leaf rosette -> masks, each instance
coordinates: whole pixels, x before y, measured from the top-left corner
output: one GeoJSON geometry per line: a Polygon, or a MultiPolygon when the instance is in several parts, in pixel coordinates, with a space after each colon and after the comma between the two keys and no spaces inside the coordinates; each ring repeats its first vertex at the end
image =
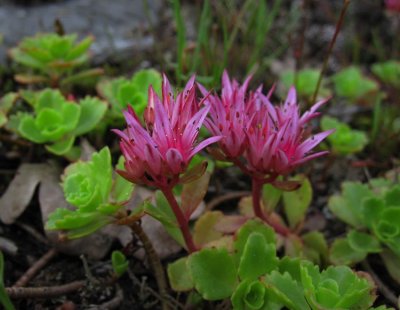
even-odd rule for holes
{"type": "Polygon", "coordinates": [[[87,63],[89,58],[88,50],[93,42],[94,38],[89,36],[78,42],[76,34],[65,35],[61,35],[54,33],[48,33],[24,38],[17,47],[11,49],[9,54],[15,62],[34,70],[34,73],[29,72],[15,75],[15,79],[19,82],[24,84],[43,83],[54,85],[71,83],[79,79],[86,78],[102,74],[102,70],[98,69],[91,69],[79,72],[78,74],[72,75],[72,70],[87,63]]]}
{"type": "Polygon", "coordinates": [[[46,89],[38,93],[29,95],[25,94],[25,98],[33,109],[33,113],[21,112],[11,116],[9,124],[9,128],[15,130],[23,137],[35,143],[42,144],[46,144],[47,150],[57,155],[65,155],[70,151],[74,143],[76,137],[92,130],[101,120],[107,108],[106,103],[94,97],[86,97],[78,102],[69,101],[57,90],[46,89]]]}
{"type": "MultiPolygon", "coordinates": [[[[111,163],[111,157],[109,149],[106,147],[99,152],[93,154],[91,160],[86,162],[81,161],[74,163],[67,167],[62,178],[62,186],[66,201],[76,208],[74,210],[64,209],[60,208],[50,215],[46,228],[50,230],[64,230],[68,231],[68,237],[72,239],[87,235],[104,226],[114,221],[114,215],[130,197],[134,186],[117,175],[113,181],[113,171],[111,163]]],[[[122,164],[121,160],[118,165],[122,164]]]]}
{"type": "Polygon", "coordinates": [[[130,105],[132,106],[138,116],[142,116],[147,105],[148,99],[148,89],[151,85],[158,95],[161,93],[162,77],[160,73],[153,69],[145,69],[137,72],[133,75],[131,79],[119,78],[111,80],[107,80],[100,82],[97,88],[100,95],[106,99],[112,105],[109,114],[110,118],[122,121],[123,120],[123,116],[122,112],[130,105]]]}

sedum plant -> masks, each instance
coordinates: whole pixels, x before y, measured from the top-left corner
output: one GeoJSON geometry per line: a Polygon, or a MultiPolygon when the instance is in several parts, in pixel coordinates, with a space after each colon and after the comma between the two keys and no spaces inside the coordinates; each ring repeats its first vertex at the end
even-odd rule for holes
{"type": "MultiPolygon", "coordinates": [[[[317,86],[320,73],[320,70],[314,69],[304,69],[297,72],[291,71],[286,71],[281,74],[280,79],[286,89],[291,89],[289,88],[294,84],[298,93],[301,98],[305,98],[311,100],[317,86]]],[[[330,90],[323,83],[319,92],[323,96],[330,96],[330,90]]]]}
{"type": "Polygon", "coordinates": [[[322,271],[316,266],[309,262],[287,257],[279,259],[276,254],[274,231],[258,220],[250,220],[237,231],[230,251],[223,247],[205,248],[187,257],[182,258],[168,266],[168,274],[172,288],[178,291],[186,291],[194,289],[206,300],[218,300],[230,298],[233,308],[237,310],[258,309],[291,309],[295,310],[318,309],[369,309],[376,297],[374,291],[374,284],[361,273],[356,273],[344,266],[332,267],[322,271]]]}
{"type": "Polygon", "coordinates": [[[353,66],[347,68],[342,70],[333,76],[332,79],[334,86],[336,94],[339,96],[347,98],[350,102],[357,101],[368,101],[372,95],[377,94],[379,86],[377,82],[371,79],[364,76],[360,68],[353,66]]]}
{"type": "Polygon", "coordinates": [[[342,193],[331,197],[328,205],[331,211],[340,219],[349,225],[350,229],[345,238],[336,239],[332,245],[330,256],[332,262],[338,264],[353,264],[364,260],[370,254],[376,253],[380,254],[384,262],[389,273],[396,281],[400,283],[400,251],[398,245],[400,241],[400,195],[400,185],[394,184],[390,181],[385,179],[372,179],[369,184],[363,184],[356,182],[345,182],[342,186],[342,193]]]}
{"type": "MultiPolygon", "coordinates": [[[[53,213],[49,217],[46,227],[49,230],[65,230],[69,239],[79,238],[90,234],[106,225],[116,221],[115,217],[117,212],[122,208],[125,202],[129,200],[133,190],[132,184],[126,181],[117,174],[113,179],[113,169],[111,163],[111,157],[109,149],[106,147],[100,151],[93,154],[90,161],[85,162],[79,161],[70,165],[66,168],[62,177],[62,186],[66,200],[74,209],[59,208],[53,213]]],[[[124,159],[120,159],[118,166],[121,167],[124,159]]]]}
{"type": "Polygon", "coordinates": [[[76,151],[73,147],[74,142],[77,137],[94,129],[101,120],[105,113],[107,108],[107,104],[97,98],[88,96],[78,102],[69,101],[57,90],[46,89],[37,93],[26,92],[21,94],[32,108],[32,112],[20,112],[11,116],[8,127],[14,130],[23,137],[35,143],[44,144],[47,150],[52,153],[58,155],[72,156],[72,152],[76,151]]]}
{"type": "Polygon", "coordinates": [[[353,129],[345,123],[341,122],[337,119],[329,116],[324,116],[321,120],[321,129],[326,130],[336,129],[327,139],[331,147],[332,152],[339,155],[347,155],[356,153],[362,151],[368,143],[368,138],[365,132],[353,129]]]}
{"type": "Polygon", "coordinates": [[[156,93],[160,94],[161,92],[162,77],[160,73],[153,69],[145,69],[137,72],[133,75],[131,79],[121,78],[110,80],[106,80],[99,83],[97,87],[99,94],[107,100],[110,104],[110,108],[108,115],[111,119],[120,122],[123,120],[123,111],[127,109],[128,105],[132,107],[138,116],[141,118],[148,102],[148,87],[151,85],[156,93]]]}
{"type": "Polygon", "coordinates": [[[246,92],[251,77],[247,78],[242,86],[235,80],[231,81],[226,71],[222,78],[222,85],[221,96],[215,95],[209,95],[205,88],[200,88],[205,99],[205,104],[210,107],[210,113],[205,122],[205,126],[213,135],[223,137],[218,142],[218,148],[212,151],[217,159],[232,162],[252,178],[252,193],[254,214],[273,227],[279,234],[286,236],[290,234],[290,230],[286,226],[270,217],[263,209],[260,203],[263,185],[268,183],[280,188],[289,190],[298,187],[297,183],[280,181],[278,177],[287,175],[308,161],[327,154],[325,151],[312,153],[313,149],[322,141],[334,131],[332,129],[315,135],[310,135],[305,129],[310,120],[320,115],[317,111],[327,100],[321,101],[312,106],[310,110],[301,115],[299,109],[295,87],[291,88],[283,105],[275,106],[271,103],[272,89],[267,96],[261,93],[261,87],[254,92],[246,92]]]}
{"type": "Polygon", "coordinates": [[[54,33],[46,33],[24,38],[17,47],[10,49],[10,55],[13,60],[30,70],[22,74],[18,74],[14,77],[18,82],[26,84],[41,83],[54,87],[64,86],[73,82],[97,75],[102,74],[102,70],[98,69],[91,69],[74,73],[80,67],[86,64],[89,59],[89,55],[88,50],[93,42],[93,37],[89,36],[78,42],[76,34],[66,35],[61,35],[54,33]]]}
{"type": "Polygon", "coordinates": [[[400,89],[400,62],[395,60],[390,60],[388,61],[374,64],[372,67],[372,72],[383,82],[397,89],[400,89]]]}

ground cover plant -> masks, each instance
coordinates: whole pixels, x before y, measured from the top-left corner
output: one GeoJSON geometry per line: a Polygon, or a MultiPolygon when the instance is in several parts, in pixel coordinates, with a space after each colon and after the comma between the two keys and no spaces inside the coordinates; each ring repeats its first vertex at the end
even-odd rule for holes
{"type": "MultiPolygon", "coordinates": [[[[167,7],[175,39],[172,45],[162,39],[172,28],[151,29],[158,40],[151,57],[140,67],[91,65],[89,50],[95,39],[66,33],[58,20],[56,32],[38,34],[25,38],[8,52],[13,64],[9,76],[11,89],[4,87],[0,100],[0,189],[0,304],[6,309],[294,309],[397,309],[400,305],[400,194],[398,158],[400,120],[399,105],[400,84],[399,45],[395,42],[398,23],[384,29],[378,25],[366,36],[354,30],[362,23],[354,12],[363,9],[363,4],[347,0],[334,2],[249,0],[244,2],[210,1],[195,4],[174,0],[167,7]],[[320,29],[321,23],[330,25],[332,32],[320,47],[309,36],[320,29]],[[191,9],[197,36],[189,40],[185,9],[191,9]],[[329,22],[317,14],[321,9],[333,16],[329,22]],[[161,53],[163,49],[175,52],[174,59],[161,53]]],[[[379,12],[386,21],[399,18],[399,4],[394,0],[380,3],[379,12]]]]}

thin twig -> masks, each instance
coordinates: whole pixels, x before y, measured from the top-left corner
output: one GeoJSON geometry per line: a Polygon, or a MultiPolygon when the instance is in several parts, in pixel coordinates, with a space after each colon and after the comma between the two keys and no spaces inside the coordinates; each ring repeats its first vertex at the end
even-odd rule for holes
{"type": "MultiPolygon", "coordinates": [[[[184,305],[179,302],[171,297],[171,296],[167,294],[167,295],[164,296],[168,304],[174,309],[185,309],[184,305]]],[[[134,285],[140,286],[144,285],[143,284],[129,268],[128,270],[128,274],[131,280],[133,281],[134,285]]],[[[149,286],[145,286],[144,289],[159,300],[162,300],[162,296],[157,292],[154,290],[149,286]]]]}
{"type": "Polygon", "coordinates": [[[80,289],[85,286],[86,282],[87,281],[81,280],[79,281],[75,281],[65,284],[57,286],[43,287],[14,287],[6,288],[6,291],[10,298],[16,299],[37,298],[46,298],[58,296],[68,294],[76,291],[80,289]]]}
{"type": "Polygon", "coordinates": [[[235,192],[230,192],[223,195],[217,197],[213,199],[207,204],[206,209],[208,211],[212,210],[213,209],[220,204],[226,201],[235,199],[240,198],[244,196],[250,196],[252,192],[248,191],[237,191],[235,192]]]}
{"type": "Polygon", "coordinates": [[[54,248],[52,248],[46,253],[31,266],[16,282],[13,286],[14,287],[22,287],[26,285],[48,262],[54,257],[58,254],[58,251],[54,248]]]}
{"type": "Polygon", "coordinates": [[[319,77],[317,85],[313,95],[311,103],[313,103],[316,101],[321,84],[323,76],[327,68],[328,62],[333,50],[333,48],[336,42],[336,40],[342,26],[347,9],[350,3],[350,0],[344,0],[344,3],[337,23],[336,26],[335,32],[329,45],[327,54],[326,55],[319,77]]]}
{"type": "Polygon", "coordinates": [[[365,270],[369,273],[377,285],[379,291],[384,295],[386,299],[392,303],[392,304],[397,306],[397,303],[398,299],[394,293],[381,281],[379,277],[374,271],[366,259],[361,264],[365,270]]]}
{"type": "Polygon", "coordinates": [[[116,292],[115,297],[110,300],[100,305],[98,305],[94,308],[97,309],[102,310],[117,309],[121,304],[124,298],[123,292],[120,286],[118,284],[116,287],[116,292]]]}
{"type": "Polygon", "coordinates": [[[134,222],[129,225],[132,230],[141,241],[145,250],[151,266],[154,272],[154,276],[155,276],[160,294],[161,295],[162,307],[165,310],[169,309],[168,305],[166,302],[165,297],[167,294],[167,284],[165,275],[163,267],[161,261],[150,240],[142,228],[137,222],[134,222]]]}
{"type": "Polygon", "coordinates": [[[42,243],[46,245],[49,243],[45,236],[38,231],[36,229],[29,225],[21,222],[19,221],[18,220],[15,224],[27,232],[31,235],[37,240],[42,243]]]}

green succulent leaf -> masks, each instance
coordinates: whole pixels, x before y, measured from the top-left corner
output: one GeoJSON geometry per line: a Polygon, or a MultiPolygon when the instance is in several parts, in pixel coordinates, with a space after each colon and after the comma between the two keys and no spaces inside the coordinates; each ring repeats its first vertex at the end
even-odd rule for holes
{"type": "Polygon", "coordinates": [[[178,243],[184,247],[185,243],[182,234],[180,230],[175,216],[167,200],[160,190],[155,192],[156,202],[156,206],[148,202],[145,206],[145,213],[146,213],[161,222],[164,227],[171,237],[173,237],[178,243]]]}
{"type": "Polygon", "coordinates": [[[305,257],[311,260],[319,265],[325,265],[328,261],[329,252],[328,251],[328,246],[324,236],[321,232],[315,231],[311,231],[301,236],[303,241],[304,245],[303,249],[305,257]]]}
{"type": "Polygon", "coordinates": [[[52,153],[60,156],[61,155],[65,155],[71,150],[75,140],[75,137],[73,136],[71,137],[67,137],[62,140],[58,141],[51,145],[47,145],[45,146],[48,151],[52,153]]]}
{"type": "Polygon", "coordinates": [[[232,295],[231,299],[234,310],[261,310],[280,309],[281,305],[276,302],[274,307],[270,302],[268,294],[267,289],[264,284],[259,281],[244,280],[240,283],[232,295]]]}
{"type": "Polygon", "coordinates": [[[140,117],[142,116],[148,100],[148,89],[151,84],[157,94],[161,94],[161,88],[162,78],[160,73],[153,69],[144,69],[135,73],[130,80],[125,78],[118,78],[113,80],[101,82],[97,88],[99,93],[111,103],[111,117],[118,119],[123,119],[122,111],[127,108],[128,104],[130,104],[138,115],[140,117]]]}
{"type": "Polygon", "coordinates": [[[380,80],[398,89],[400,89],[400,61],[390,60],[382,63],[377,63],[372,66],[372,72],[379,77],[380,80]]]}
{"type": "Polygon", "coordinates": [[[188,291],[194,288],[194,284],[190,272],[188,265],[188,257],[184,257],[168,265],[167,272],[171,287],[174,291],[181,292],[188,291]]]}
{"type": "Polygon", "coordinates": [[[282,195],[282,190],[278,189],[272,185],[267,183],[263,187],[262,195],[262,199],[264,207],[267,211],[267,212],[271,212],[275,209],[279,202],[282,195]]]}
{"type": "Polygon", "coordinates": [[[276,271],[272,271],[269,276],[265,278],[265,282],[276,295],[281,303],[285,305],[287,308],[295,310],[311,310],[305,298],[303,288],[301,284],[293,279],[291,275],[287,272],[283,273],[276,271]]]}
{"type": "Polygon", "coordinates": [[[384,199],[377,197],[370,197],[365,199],[364,199],[361,210],[364,222],[368,228],[373,229],[377,222],[381,216],[382,213],[385,208],[385,203],[384,199]]]}
{"type": "Polygon", "coordinates": [[[114,271],[117,276],[117,277],[121,277],[127,270],[129,265],[129,262],[126,257],[121,251],[116,250],[112,252],[112,259],[111,257],[112,262],[112,266],[114,271]]]}
{"type": "Polygon", "coordinates": [[[351,129],[347,124],[340,121],[332,117],[324,116],[321,121],[321,128],[325,131],[332,129],[335,129],[335,132],[329,135],[327,139],[331,145],[334,152],[338,154],[344,155],[353,154],[362,151],[368,143],[368,139],[366,133],[362,131],[351,129]]]}
{"type": "Polygon", "coordinates": [[[361,99],[369,94],[377,92],[378,88],[378,84],[374,81],[364,76],[359,67],[350,67],[343,70],[338,73],[332,78],[334,83],[335,90],[337,95],[348,98],[351,100],[356,100],[361,99]]]}
{"type": "Polygon", "coordinates": [[[93,97],[86,97],[79,102],[81,109],[81,113],[78,121],[76,126],[73,131],[73,134],[77,136],[84,134],[90,131],[96,127],[99,123],[103,117],[107,109],[107,105],[105,102],[93,97]]]}
{"type": "Polygon", "coordinates": [[[352,265],[356,263],[360,262],[366,258],[368,252],[364,250],[356,250],[352,248],[348,239],[346,238],[337,238],[333,243],[330,250],[330,260],[333,264],[338,265],[352,265]]]}
{"type": "Polygon", "coordinates": [[[363,209],[363,201],[370,197],[374,196],[373,192],[369,189],[368,185],[355,182],[344,182],[342,185],[342,194],[330,197],[328,204],[329,209],[340,219],[350,225],[356,228],[363,228],[368,224],[364,222],[363,209]]]}
{"type": "Polygon", "coordinates": [[[357,230],[353,230],[348,233],[347,237],[349,244],[351,248],[357,251],[371,253],[377,253],[381,252],[382,249],[378,240],[373,236],[369,234],[363,232],[355,231],[357,230]]]}
{"type": "Polygon", "coordinates": [[[205,300],[217,300],[227,298],[231,296],[237,284],[236,269],[233,259],[226,250],[227,249],[204,249],[191,255],[189,258],[188,264],[194,283],[195,288],[202,296],[205,300]]]}
{"type": "Polygon", "coordinates": [[[294,229],[298,225],[304,221],[305,215],[312,200],[312,187],[310,181],[304,176],[299,175],[292,178],[291,181],[300,181],[301,185],[297,190],[288,192],[283,192],[283,198],[285,213],[289,222],[290,227],[294,229]]]}
{"type": "Polygon", "coordinates": [[[46,139],[41,132],[41,131],[37,126],[34,118],[30,115],[25,114],[21,113],[18,113],[12,120],[16,126],[20,134],[25,138],[33,142],[38,143],[43,143],[47,140],[46,139]]]}
{"type": "Polygon", "coordinates": [[[307,300],[314,309],[368,309],[372,304],[376,297],[372,292],[374,288],[374,284],[367,279],[355,273],[349,268],[345,266],[332,266],[319,273],[317,266],[303,265],[301,269],[302,282],[305,288],[307,300]]]}
{"type": "Polygon", "coordinates": [[[239,263],[238,274],[241,280],[254,280],[263,275],[273,270],[277,267],[278,261],[276,255],[276,251],[275,244],[271,243],[268,243],[263,234],[256,232],[249,235],[246,243],[239,263]]]}
{"type": "MultiPolygon", "coordinates": [[[[317,85],[320,73],[320,70],[314,69],[303,69],[296,73],[293,71],[287,71],[282,74],[280,78],[282,82],[287,89],[293,85],[295,85],[296,89],[301,97],[310,97],[313,95],[317,85]]],[[[328,96],[330,93],[329,88],[328,90],[322,82],[320,93],[323,96],[328,96]]]]}
{"type": "Polygon", "coordinates": [[[17,99],[19,95],[17,93],[11,92],[2,97],[0,100],[0,128],[4,126],[7,122],[8,119],[7,116],[8,111],[11,109],[17,99]]]}
{"type": "Polygon", "coordinates": [[[236,252],[236,256],[239,260],[242,256],[246,246],[247,241],[249,237],[252,233],[257,233],[261,234],[264,238],[266,243],[271,244],[275,244],[275,234],[273,229],[266,225],[261,221],[256,219],[254,220],[250,220],[245,223],[238,231],[236,235],[236,239],[234,243],[234,248],[236,252]]]}
{"type": "Polygon", "coordinates": [[[209,182],[211,175],[209,172],[205,172],[205,173],[195,180],[191,182],[184,184],[181,195],[181,207],[186,216],[189,217],[193,213],[203,200],[207,192],[209,182]]]}
{"type": "Polygon", "coordinates": [[[64,190],[65,196],[67,201],[76,207],[84,211],[93,211],[102,204],[107,202],[111,190],[112,182],[112,174],[111,157],[109,149],[106,147],[99,152],[93,154],[91,160],[87,162],[78,162],[68,166],[64,173],[62,186],[64,190]]]}
{"type": "Polygon", "coordinates": [[[389,249],[384,249],[380,254],[382,258],[387,270],[389,274],[396,282],[400,284],[400,255],[389,249]]]}
{"type": "MultiPolygon", "coordinates": [[[[110,198],[112,203],[122,203],[128,201],[131,197],[134,189],[134,185],[130,182],[116,173],[114,179],[114,183],[112,189],[110,198]]],[[[125,159],[121,155],[116,166],[116,169],[123,170],[124,168],[124,163],[125,159]]]]}
{"type": "Polygon", "coordinates": [[[60,35],[53,33],[47,34],[40,34],[33,37],[24,38],[17,47],[11,49],[10,55],[15,61],[23,65],[37,70],[45,74],[50,77],[56,74],[67,73],[70,69],[86,62],[88,58],[87,51],[93,41],[93,37],[88,37],[80,42],[76,42],[77,37],[75,34],[69,35],[60,35]]]}

